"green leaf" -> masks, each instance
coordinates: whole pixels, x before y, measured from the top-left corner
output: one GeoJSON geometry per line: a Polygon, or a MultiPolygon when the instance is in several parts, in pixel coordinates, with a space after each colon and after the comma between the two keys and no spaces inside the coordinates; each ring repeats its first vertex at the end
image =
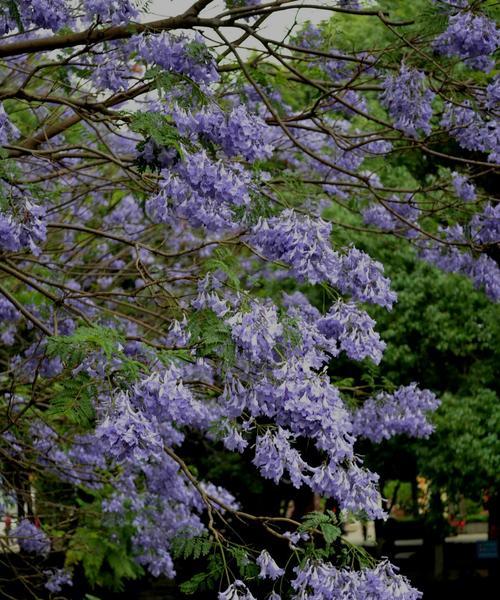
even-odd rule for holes
{"type": "Polygon", "coordinates": [[[320,525],[320,529],[326,542],[330,544],[340,537],[341,533],[341,529],[338,527],[329,523],[323,523],[320,525]]]}

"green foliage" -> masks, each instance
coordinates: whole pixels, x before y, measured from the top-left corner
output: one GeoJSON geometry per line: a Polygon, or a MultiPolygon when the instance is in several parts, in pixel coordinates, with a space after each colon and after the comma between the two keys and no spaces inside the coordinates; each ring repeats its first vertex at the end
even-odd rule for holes
{"type": "Polygon", "coordinates": [[[240,290],[240,282],[239,275],[241,271],[241,265],[238,258],[230,248],[222,246],[215,249],[211,258],[208,259],[204,264],[204,271],[209,272],[222,271],[227,277],[229,282],[236,290],[240,290]]]}
{"type": "Polygon", "coordinates": [[[255,562],[249,558],[250,556],[247,550],[241,546],[233,546],[228,549],[229,554],[235,562],[237,568],[243,581],[256,577],[259,572],[259,568],[255,562]]]}
{"type": "Polygon", "coordinates": [[[185,595],[192,595],[197,593],[214,589],[218,584],[223,573],[223,564],[218,556],[212,556],[208,562],[206,570],[195,574],[195,575],[188,580],[180,584],[179,588],[185,595]]]}
{"type": "Polygon", "coordinates": [[[131,130],[142,134],[145,138],[152,139],[161,146],[173,148],[182,156],[183,152],[182,143],[182,138],[176,128],[168,121],[167,117],[159,113],[153,112],[137,112],[132,115],[129,125],[131,130]]]}
{"type": "Polygon", "coordinates": [[[123,352],[122,345],[125,341],[123,335],[114,329],[108,327],[94,326],[80,326],[69,336],[51,336],[47,342],[47,352],[50,357],[58,356],[68,368],[73,368],[82,363],[85,358],[101,351],[109,363],[112,358],[119,358],[119,366],[114,365],[114,377],[116,383],[120,378],[126,381],[132,381],[136,379],[143,365],[127,357],[123,352]]]}
{"type": "Polygon", "coordinates": [[[98,326],[81,326],[74,331],[71,335],[65,336],[53,336],[47,340],[48,354],[51,356],[59,356],[62,360],[70,365],[79,364],[90,351],[102,350],[108,359],[117,351],[119,342],[123,341],[123,337],[114,329],[98,326]]]}
{"type": "Polygon", "coordinates": [[[173,539],[171,544],[172,554],[174,558],[192,559],[197,560],[201,557],[206,557],[210,552],[214,546],[214,541],[206,532],[202,535],[192,537],[189,532],[181,532],[177,537],[173,539]]]}
{"type": "Polygon", "coordinates": [[[338,524],[338,519],[334,512],[328,510],[325,513],[316,511],[307,514],[304,518],[299,528],[299,531],[306,532],[311,532],[316,530],[320,531],[327,545],[331,544],[337,540],[341,535],[341,530],[338,524]]]}
{"type": "Polygon", "coordinates": [[[194,312],[188,323],[188,327],[191,334],[193,343],[197,346],[200,356],[209,356],[217,354],[218,358],[228,365],[234,364],[235,356],[235,346],[231,336],[231,328],[210,309],[205,309],[194,312]]]}
{"type": "Polygon", "coordinates": [[[444,487],[452,495],[460,493],[465,494],[469,497],[480,499],[484,488],[497,489],[500,485],[500,405],[497,394],[492,389],[477,389],[469,396],[455,396],[451,394],[445,394],[442,399],[442,405],[438,410],[434,418],[436,430],[425,445],[419,445],[416,449],[422,472],[435,482],[438,486],[444,487]]]}
{"type": "Polygon", "coordinates": [[[63,417],[73,424],[79,425],[87,427],[93,422],[95,414],[92,400],[96,397],[97,389],[90,376],[80,372],[76,377],[70,378],[65,378],[53,384],[49,407],[46,413],[47,416],[56,417],[63,417]]]}
{"type": "Polygon", "coordinates": [[[135,561],[131,553],[130,542],[132,531],[130,526],[122,525],[118,527],[114,523],[112,531],[105,531],[94,516],[94,522],[77,528],[70,541],[69,548],[66,555],[66,566],[70,567],[80,563],[84,569],[85,575],[91,586],[103,586],[121,592],[124,588],[124,580],[136,579],[144,574],[142,567],[135,561]]]}

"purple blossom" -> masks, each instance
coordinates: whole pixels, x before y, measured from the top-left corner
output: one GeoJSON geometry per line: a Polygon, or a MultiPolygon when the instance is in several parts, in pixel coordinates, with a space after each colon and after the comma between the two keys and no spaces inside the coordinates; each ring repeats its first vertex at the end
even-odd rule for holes
{"type": "Polygon", "coordinates": [[[19,132],[16,126],[12,124],[3,106],[3,103],[0,103],[0,145],[5,145],[9,143],[13,138],[19,137],[19,132]]]}
{"type": "Polygon", "coordinates": [[[339,256],[332,248],[330,242],[331,224],[321,219],[316,219],[298,214],[288,208],[278,216],[267,219],[261,219],[254,228],[250,240],[266,258],[283,262],[290,265],[292,275],[302,281],[306,280],[312,283],[317,283],[331,279],[339,272],[340,265],[339,256]]]}
{"type": "Polygon", "coordinates": [[[265,478],[274,480],[275,484],[279,481],[287,469],[294,487],[300,488],[304,479],[304,471],[307,466],[300,456],[297,450],[292,447],[289,441],[292,437],[290,433],[279,426],[275,435],[268,429],[264,435],[257,436],[253,464],[258,467],[261,474],[265,478]]]}
{"type": "Polygon", "coordinates": [[[36,255],[40,254],[39,244],[44,242],[46,238],[45,209],[27,200],[26,199],[22,208],[18,208],[17,215],[9,212],[0,213],[0,248],[7,251],[16,252],[22,249],[27,249],[32,253],[36,255]]]}
{"type": "Polygon", "coordinates": [[[85,14],[86,19],[90,21],[96,19],[102,22],[110,22],[116,25],[122,24],[138,18],[139,14],[134,2],[127,0],[84,0],[85,14]]]}
{"type": "Polygon", "coordinates": [[[434,42],[435,49],[441,54],[462,59],[471,67],[488,72],[493,68],[494,62],[491,58],[500,44],[500,34],[494,21],[483,15],[476,15],[470,12],[459,12],[449,17],[448,27],[434,42]]]}
{"type": "Polygon", "coordinates": [[[229,450],[234,451],[243,452],[248,445],[248,442],[236,428],[232,427],[223,439],[224,446],[229,450]]]}
{"type": "Polygon", "coordinates": [[[385,90],[381,96],[382,104],[387,108],[389,113],[394,120],[394,126],[409,136],[417,138],[419,129],[426,134],[431,132],[432,102],[436,94],[425,86],[425,74],[418,70],[409,68],[403,64],[397,76],[388,76],[384,82],[385,90]]]}
{"type": "Polygon", "coordinates": [[[487,109],[493,110],[497,110],[500,106],[500,76],[496,75],[488,85],[485,92],[485,105],[487,109]]]}
{"type": "Polygon", "coordinates": [[[295,568],[296,577],[291,583],[296,593],[292,596],[292,600],[318,600],[322,599],[335,600],[394,600],[419,600],[423,595],[412,587],[406,578],[398,574],[397,568],[387,561],[382,562],[372,569],[365,568],[359,571],[347,569],[340,569],[330,563],[308,560],[303,566],[295,568]]]}
{"type": "Polygon", "coordinates": [[[264,579],[267,578],[275,580],[284,575],[285,572],[284,569],[280,568],[275,561],[271,556],[267,550],[263,550],[259,555],[256,562],[260,569],[259,577],[264,579]]]}
{"type": "Polygon", "coordinates": [[[492,162],[500,162],[500,123],[496,119],[484,120],[482,116],[475,110],[471,106],[470,102],[466,100],[461,106],[456,106],[451,104],[447,104],[442,118],[441,123],[458,142],[460,146],[468,150],[484,152],[489,153],[488,160],[492,162]]]}
{"type": "Polygon", "coordinates": [[[136,38],[138,52],[140,57],[149,63],[157,65],[167,71],[187,76],[199,84],[207,85],[218,81],[219,77],[213,57],[204,42],[202,37],[198,35],[191,40],[185,36],[175,36],[167,31],[156,35],[144,35],[136,38]]]}
{"type": "Polygon", "coordinates": [[[10,322],[14,322],[20,320],[21,314],[17,309],[8,299],[1,295],[0,296],[0,321],[10,322]]]}
{"type": "Polygon", "coordinates": [[[363,513],[373,519],[385,518],[385,513],[381,507],[382,501],[377,487],[379,476],[363,468],[356,462],[351,462],[347,468],[342,467],[332,461],[313,469],[313,475],[306,480],[312,490],[324,496],[335,498],[342,509],[355,513],[363,513]]]}
{"type": "Polygon", "coordinates": [[[394,198],[386,201],[384,205],[378,203],[370,206],[362,210],[363,219],[365,223],[386,231],[401,231],[405,233],[406,237],[415,237],[416,231],[407,224],[416,224],[420,215],[420,209],[410,200],[398,200],[394,198]]]}
{"type": "MultiPolygon", "coordinates": [[[[276,381],[263,380],[254,386],[258,408],[249,407],[253,415],[262,414],[274,418],[279,425],[287,428],[297,435],[313,439],[318,449],[326,451],[332,460],[341,461],[352,456],[353,439],[350,434],[351,426],[349,415],[342,401],[338,390],[332,385],[327,377],[318,374],[308,367],[305,357],[290,360],[272,372],[276,381]]],[[[282,433],[281,438],[289,438],[289,434],[282,433]]],[[[283,449],[287,444],[283,443],[283,449]]]]}
{"type": "Polygon", "coordinates": [[[414,382],[408,386],[401,387],[392,394],[382,392],[366,401],[361,408],[355,412],[353,420],[353,431],[356,436],[367,438],[374,442],[378,442],[396,435],[404,434],[414,437],[428,437],[433,430],[433,426],[428,420],[428,414],[436,410],[441,402],[436,397],[430,390],[420,390],[414,382]]]}
{"type": "Polygon", "coordinates": [[[476,200],[476,191],[474,185],[468,181],[467,177],[456,172],[452,172],[452,183],[455,191],[458,197],[466,202],[470,202],[476,200]]]}
{"type": "Polygon", "coordinates": [[[330,308],[327,314],[318,321],[318,330],[326,336],[336,338],[340,343],[341,348],[352,360],[362,360],[369,357],[377,364],[379,363],[386,345],[380,338],[379,334],[374,331],[375,321],[365,312],[360,309],[353,303],[345,303],[338,301],[330,308]]]}
{"type": "Polygon", "coordinates": [[[474,215],[470,223],[471,233],[472,237],[476,243],[483,244],[496,244],[500,243],[500,204],[493,205],[488,203],[485,207],[482,212],[474,215]]]}
{"type": "Polygon", "coordinates": [[[119,463],[125,460],[132,460],[138,463],[144,463],[152,459],[158,458],[162,451],[162,444],[157,420],[144,414],[140,411],[134,409],[127,394],[121,393],[116,397],[109,413],[96,428],[96,437],[102,441],[106,454],[119,463]]]}
{"type": "Polygon", "coordinates": [[[56,31],[62,27],[69,24],[71,20],[68,6],[64,0],[18,0],[19,10],[25,26],[31,24],[44,29],[49,29],[56,31]]]}
{"type": "Polygon", "coordinates": [[[224,591],[218,593],[218,600],[257,600],[252,594],[246,585],[240,580],[236,580],[224,591]]]}
{"type": "Polygon", "coordinates": [[[269,157],[272,152],[271,140],[272,130],[262,119],[249,113],[243,105],[238,105],[228,114],[218,107],[212,105],[208,108],[205,108],[196,113],[177,108],[173,111],[173,117],[179,131],[183,136],[191,136],[196,135],[209,140],[220,146],[226,155],[230,157],[241,155],[249,161],[253,161],[269,157]]]}
{"type": "Polygon", "coordinates": [[[460,250],[456,247],[445,246],[434,242],[428,241],[425,248],[421,249],[421,257],[426,261],[437,266],[444,271],[464,275],[471,279],[475,287],[479,289],[484,288],[485,293],[496,302],[500,301],[500,268],[494,259],[482,253],[478,258],[474,257],[470,252],[460,250]]]}
{"type": "Polygon", "coordinates": [[[365,253],[355,248],[351,248],[346,254],[342,256],[341,267],[340,273],[337,280],[331,279],[332,284],[339,288],[343,293],[349,294],[354,298],[361,301],[376,304],[391,309],[397,298],[396,293],[390,290],[390,280],[383,276],[384,269],[381,263],[372,259],[365,253]]]}
{"type": "Polygon", "coordinates": [[[26,552],[46,556],[49,552],[51,547],[50,540],[43,531],[26,518],[23,518],[11,533],[11,537],[17,541],[21,549],[26,552]]]}
{"type": "Polygon", "coordinates": [[[249,204],[250,200],[248,189],[250,181],[250,176],[240,165],[234,164],[229,165],[220,161],[214,162],[210,160],[205,151],[201,151],[187,156],[178,167],[178,172],[190,186],[192,190],[202,197],[211,198],[220,203],[227,203],[237,206],[244,206],[249,204]]]}
{"type": "Polygon", "coordinates": [[[72,574],[68,570],[64,569],[52,569],[43,572],[48,578],[45,584],[45,588],[53,593],[57,593],[61,591],[64,586],[73,586],[72,574]]]}
{"type": "Polygon", "coordinates": [[[276,306],[271,303],[266,304],[254,301],[252,302],[248,311],[240,311],[225,320],[231,329],[231,334],[237,345],[249,359],[256,363],[272,360],[274,349],[277,343],[278,339],[283,333],[283,326],[279,323],[278,319],[276,306]]]}
{"type": "MultiPolygon", "coordinates": [[[[130,67],[125,60],[121,60],[116,51],[112,53],[97,54],[92,59],[91,69],[92,73],[91,77],[93,82],[99,90],[109,89],[115,92],[120,90],[124,90],[128,88],[128,83],[131,77],[130,72],[130,67]]],[[[116,50],[122,50],[119,45],[116,50]]]]}

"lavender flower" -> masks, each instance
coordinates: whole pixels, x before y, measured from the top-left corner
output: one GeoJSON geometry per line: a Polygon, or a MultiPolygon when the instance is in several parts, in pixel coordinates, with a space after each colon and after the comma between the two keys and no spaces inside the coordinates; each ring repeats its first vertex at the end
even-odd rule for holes
{"type": "Polygon", "coordinates": [[[295,567],[296,578],[291,583],[296,593],[292,596],[292,600],[313,600],[327,598],[331,600],[368,600],[419,600],[423,595],[413,588],[405,577],[398,574],[397,568],[387,561],[382,562],[373,569],[363,569],[359,571],[337,568],[330,563],[309,560],[301,567],[295,567]]]}
{"type": "Polygon", "coordinates": [[[418,130],[422,130],[426,135],[431,132],[432,102],[436,94],[425,86],[425,74],[418,70],[409,68],[403,64],[398,75],[387,77],[384,83],[385,90],[381,97],[383,105],[387,108],[389,113],[394,120],[394,126],[402,131],[407,135],[416,138],[418,137],[418,130]]]}
{"type": "Polygon", "coordinates": [[[4,145],[9,143],[9,141],[18,136],[19,132],[16,126],[12,124],[3,106],[3,103],[0,103],[0,145],[4,145]]]}
{"type": "Polygon", "coordinates": [[[470,12],[460,12],[450,17],[447,29],[434,41],[434,46],[438,52],[447,56],[455,56],[465,61],[471,67],[488,72],[494,67],[494,62],[491,57],[500,45],[500,34],[494,21],[482,15],[475,15],[470,12]]]}
{"type": "Polygon", "coordinates": [[[241,580],[236,580],[223,592],[219,592],[218,596],[218,600],[256,600],[247,587],[241,580]]]}
{"type": "Polygon", "coordinates": [[[248,312],[238,312],[224,321],[231,327],[231,334],[238,346],[253,362],[257,363],[271,360],[273,356],[273,351],[278,339],[283,332],[283,327],[279,322],[277,316],[277,309],[272,303],[266,304],[253,301],[248,312]]]}
{"type": "Polygon", "coordinates": [[[461,106],[455,106],[447,103],[441,122],[441,123],[458,142],[460,146],[468,150],[484,152],[489,153],[488,160],[492,162],[500,162],[500,123],[496,120],[486,120],[476,111],[471,106],[470,102],[466,100],[461,106]]]}
{"type": "Polygon", "coordinates": [[[110,22],[117,25],[138,19],[139,13],[134,3],[129,0],[84,0],[85,12],[87,20],[91,20],[96,19],[102,22],[110,22]]]}
{"type": "Polygon", "coordinates": [[[471,233],[473,238],[476,243],[485,244],[496,244],[500,243],[500,204],[493,205],[488,203],[483,210],[482,213],[477,213],[472,219],[470,223],[471,233]]]}
{"type": "Polygon", "coordinates": [[[305,216],[299,216],[293,211],[287,209],[277,217],[273,217],[267,220],[261,219],[253,230],[250,240],[268,259],[281,261],[291,266],[291,274],[301,280],[308,280],[311,284],[329,280],[339,272],[340,265],[339,256],[331,247],[330,241],[331,225],[322,219],[315,219],[305,216]]]}
{"type": "Polygon", "coordinates": [[[267,578],[274,580],[284,575],[285,572],[284,569],[280,568],[271,556],[267,550],[263,550],[260,554],[256,560],[256,562],[260,569],[259,577],[264,579],[267,578]]]}
{"type": "Polygon", "coordinates": [[[346,255],[342,256],[341,269],[337,279],[330,278],[331,282],[343,292],[349,294],[354,298],[358,300],[375,304],[391,309],[397,298],[397,294],[390,289],[390,280],[383,276],[384,269],[381,263],[372,259],[365,253],[355,248],[351,248],[346,255]]]}
{"type": "Polygon", "coordinates": [[[345,303],[338,301],[330,308],[327,314],[318,321],[318,330],[327,337],[333,337],[339,341],[341,349],[353,360],[360,360],[369,357],[377,364],[380,362],[385,344],[374,330],[375,321],[365,312],[361,310],[353,303],[345,303]]]}
{"type": "Polygon", "coordinates": [[[39,244],[45,241],[46,237],[45,210],[41,207],[27,200],[26,200],[22,209],[20,209],[16,215],[8,212],[4,213],[0,213],[0,248],[9,251],[15,252],[23,249],[27,249],[37,256],[40,253],[39,244]]]}
{"type": "Polygon", "coordinates": [[[291,447],[289,440],[292,437],[290,433],[278,426],[277,433],[273,435],[269,429],[263,436],[257,436],[256,445],[255,456],[252,462],[258,467],[262,476],[268,479],[272,479],[277,483],[282,477],[286,469],[289,473],[292,482],[295,487],[300,487],[304,479],[304,470],[307,465],[301,458],[297,450],[291,447]]]}
{"type": "Polygon", "coordinates": [[[474,185],[468,181],[467,177],[456,172],[452,172],[452,183],[456,193],[459,198],[467,202],[475,201],[476,197],[476,191],[474,185]]]}
{"type": "Polygon", "coordinates": [[[50,541],[44,532],[30,521],[24,517],[19,523],[15,529],[10,533],[11,537],[17,541],[21,549],[26,552],[41,555],[48,555],[51,546],[50,541]]]}
{"type": "Polygon", "coordinates": [[[187,76],[197,83],[205,85],[215,83],[220,79],[212,56],[205,44],[202,37],[198,35],[195,39],[191,40],[185,36],[175,36],[167,31],[156,35],[143,35],[136,39],[139,56],[148,63],[155,64],[169,72],[179,73],[187,76]]]}
{"type": "Polygon", "coordinates": [[[73,586],[72,574],[65,569],[52,569],[44,571],[44,573],[48,578],[45,584],[45,588],[53,593],[57,593],[61,591],[64,586],[73,586]]]}
{"type": "Polygon", "coordinates": [[[233,108],[229,115],[218,107],[211,106],[196,113],[186,111],[180,108],[176,108],[173,113],[174,120],[180,133],[185,136],[191,136],[195,135],[209,140],[220,146],[226,155],[230,157],[241,155],[249,161],[253,161],[269,157],[272,151],[271,140],[271,128],[264,123],[259,117],[250,114],[242,104],[233,108]]]}
{"type": "Polygon", "coordinates": [[[408,386],[401,387],[392,394],[382,392],[366,401],[360,409],[354,414],[353,425],[353,431],[356,436],[368,438],[376,443],[395,435],[404,434],[414,437],[428,437],[433,430],[433,426],[428,420],[428,414],[436,410],[441,403],[430,390],[420,390],[414,382],[408,386]]]}

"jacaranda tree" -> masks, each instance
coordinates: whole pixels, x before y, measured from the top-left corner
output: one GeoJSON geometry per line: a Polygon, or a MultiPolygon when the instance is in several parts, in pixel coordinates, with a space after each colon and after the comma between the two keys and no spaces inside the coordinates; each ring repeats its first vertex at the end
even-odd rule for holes
{"type": "Polygon", "coordinates": [[[467,278],[494,302],[500,298],[498,251],[500,212],[486,184],[499,160],[498,106],[500,86],[492,58],[500,42],[492,2],[457,0],[308,2],[306,8],[324,11],[325,24],[295,23],[288,36],[272,39],[263,27],[277,12],[293,20],[299,0],[191,0],[181,14],[157,20],[144,2],[129,0],[2,0],[1,4],[0,215],[1,452],[3,493],[18,509],[11,537],[32,569],[23,584],[69,594],[73,571],[82,567],[90,584],[114,586],[145,573],[175,577],[174,560],[194,558],[199,569],[181,588],[186,593],[208,588],[222,600],[367,598],[413,600],[421,596],[388,561],[377,563],[342,539],[338,521],[346,514],[385,518],[376,475],[365,468],[354,444],[362,437],[377,442],[400,433],[423,438],[433,430],[426,417],[440,404],[433,392],[412,384],[384,389],[378,381],[351,382],[335,371],[336,360],[357,361],[360,371],[381,360],[385,345],[363,305],[374,304],[390,311],[397,299],[382,265],[349,241],[349,230],[396,237],[426,261],[467,278]],[[202,457],[214,449],[230,458],[236,452],[247,469],[276,484],[276,497],[250,513],[240,501],[240,490],[208,479],[202,457]],[[280,489],[305,489],[332,508],[296,519],[280,489]],[[265,534],[259,544],[245,536],[251,527],[265,534]],[[55,569],[51,555],[65,558],[55,569]]]}

